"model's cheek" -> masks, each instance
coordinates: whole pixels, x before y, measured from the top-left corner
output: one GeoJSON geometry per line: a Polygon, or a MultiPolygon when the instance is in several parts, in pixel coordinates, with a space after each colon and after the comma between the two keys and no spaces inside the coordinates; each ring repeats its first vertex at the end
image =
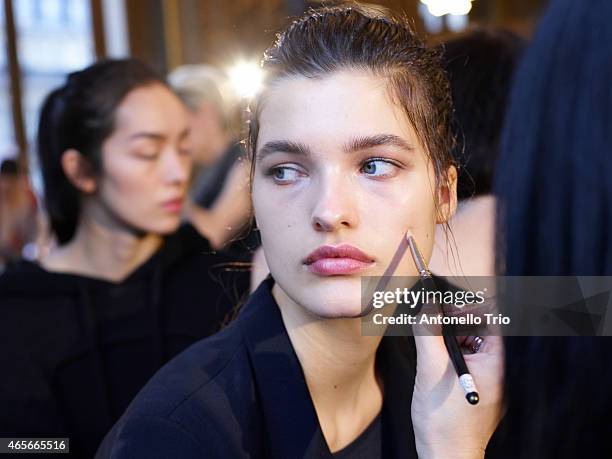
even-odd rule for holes
{"type": "Polygon", "coordinates": [[[155,198],[158,194],[151,182],[153,178],[152,174],[148,175],[135,168],[124,167],[120,169],[108,167],[105,172],[104,180],[102,186],[102,197],[107,207],[111,209],[123,220],[139,228],[146,228],[150,225],[158,223],[163,217],[161,205],[156,212],[155,198]]]}
{"type": "Polygon", "coordinates": [[[393,275],[417,275],[410,258],[406,256],[404,238],[407,230],[411,230],[422,247],[425,256],[429,259],[433,242],[433,236],[435,228],[435,208],[433,195],[429,192],[427,183],[421,183],[417,186],[408,186],[404,183],[386,190],[384,198],[374,193],[369,194],[366,200],[362,195],[360,212],[368,217],[360,219],[366,226],[363,230],[367,235],[368,249],[374,251],[380,262],[377,267],[378,275],[386,274],[393,275]]]}
{"type": "Polygon", "coordinates": [[[256,178],[253,184],[253,191],[252,196],[255,215],[257,223],[261,230],[264,226],[270,230],[283,231],[287,228],[295,227],[297,223],[299,212],[303,210],[302,199],[305,194],[301,191],[304,189],[303,185],[279,185],[272,182],[272,178],[268,177],[264,178],[256,178]]]}
{"type": "Polygon", "coordinates": [[[126,170],[127,171],[116,172],[109,176],[108,184],[114,195],[118,196],[124,205],[136,204],[144,198],[152,199],[153,197],[149,188],[141,175],[132,173],[126,170]]]}
{"type": "MultiPolygon", "coordinates": [[[[309,240],[306,233],[308,229],[296,208],[279,202],[273,199],[269,199],[270,195],[259,195],[253,194],[257,225],[261,235],[262,243],[270,271],[277,278],[286,276],[292,273],[297,274],[301,265],[301,259],[314,248],[303,247],[303,241],[309,240]],[[261,196],[265,199],[257,199],[261,196]]],[[[253,191],[264,191],[260,188],[253,191]]]]}
{"type": "Polygon", "coordinates": [[[376,216],[378,222],[382,223],[387,221],[393,222],[399,219],[409,223],[415,220],[425,221],[432,224],[435,220],[435,195],[426,178],[419,178],[409,177],[405,179],[384,182],[380,182],[361,187],[356,194],[360,202],[369,204],[363,207],[363,211],[376,216]]]}
{"type": "Polygon", "coordinates": [[[303,238],[304,225],[298,223],[298,219],[291,210],[291,209],[280,207],[276,208],[260,209],[257,218],[257,223],[264,246],[269,250],[277,254],[282,260],[288,260],[298,247],[300,242],[303,238]]]}

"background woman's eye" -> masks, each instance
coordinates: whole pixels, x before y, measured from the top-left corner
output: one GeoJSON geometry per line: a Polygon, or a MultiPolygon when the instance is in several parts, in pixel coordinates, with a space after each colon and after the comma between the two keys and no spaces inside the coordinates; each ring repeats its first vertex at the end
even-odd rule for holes
{"type": "Polygon", "coordinates": [[[148,160],[155,160],[159,156],[159,152],[152,152],[140,151],[135,154],[139,159],[148,160]]]}
{"type": "Polygon", "coordinates": [[[368,175],[375,176],[379,177],[390,176],[394,174],[397,166],[390,162],[385,160],[379,159],[375,159],[373,160],[369,160],[364,163],[361,169],[362,172],[368,175]]]}

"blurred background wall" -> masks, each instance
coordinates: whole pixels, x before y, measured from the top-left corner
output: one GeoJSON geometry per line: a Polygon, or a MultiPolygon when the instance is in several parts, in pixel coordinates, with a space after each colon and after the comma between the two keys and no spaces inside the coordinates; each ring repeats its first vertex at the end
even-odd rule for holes
{"type": "MultiPolygon", "coordinates": [[[[0,11],[0,162],[6,157],[17,157],[23,167],[27,167],[35,135],[38,110],[45,95],[62,81],[66,73],[85,66],[99,58],[133,56],[143,59],[164,74],[183,64],[207,63],[226,69],[240,61],[256,62],[277,31],[292,17],[321,2],[304,0],[1,0],[0,11]]],[[[529,37],[546,0],[381,0],[373,3],[403,12],[413,18],[416,29],[432,40],[438,40],[473,23],[499,25],[529,37]]]]}

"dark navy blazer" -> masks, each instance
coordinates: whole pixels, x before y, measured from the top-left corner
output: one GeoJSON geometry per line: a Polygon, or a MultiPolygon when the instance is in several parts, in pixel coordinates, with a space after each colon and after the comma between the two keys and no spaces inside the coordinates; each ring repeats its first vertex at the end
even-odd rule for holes
{"type": "MultiPolygon", "coordinates": [[[[300,364],[284,326],[278,306],[270,292],[275,281],[269,276],[251,296],[236,320],[219,333],[193,345],[162,368],[142,390],[104,440],[97,454],[96,458],[183,458],[332,458],[322,433],[300,364]]],[[[377,364],[384,383],[384,399],[382,413],[383,458],[417,458],[413,429],[410,415],[416,365],[416,354],[413,338],[384,337],[377,352],[377,364]]]]}

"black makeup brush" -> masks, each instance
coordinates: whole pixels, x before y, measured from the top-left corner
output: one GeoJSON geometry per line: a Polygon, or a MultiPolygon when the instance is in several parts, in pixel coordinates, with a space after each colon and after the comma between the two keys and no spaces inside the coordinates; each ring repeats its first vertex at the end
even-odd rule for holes
{"type": "MultiPolygon", "coordinates": [[[[459,378],[459,382],[465,393],[466,398],[469,403],[475,406],[479,401],[479,397],[475,383],[473,378],[470,374],[456,339],[453,335],[448,333],[448,328],[444,327],[442,329],[443,339],[451,361],[459,378]]],[[[437,289],[433,277],[426,264],[418,248],[415,240],[411,233],[407,231],[406,240],[410,249],[412,257],[418,270],[421,281],[424,287],[429,291],[436,291],[437,289]]],[[[443,308],[439,310],[444,314],[443,308]]]]}

